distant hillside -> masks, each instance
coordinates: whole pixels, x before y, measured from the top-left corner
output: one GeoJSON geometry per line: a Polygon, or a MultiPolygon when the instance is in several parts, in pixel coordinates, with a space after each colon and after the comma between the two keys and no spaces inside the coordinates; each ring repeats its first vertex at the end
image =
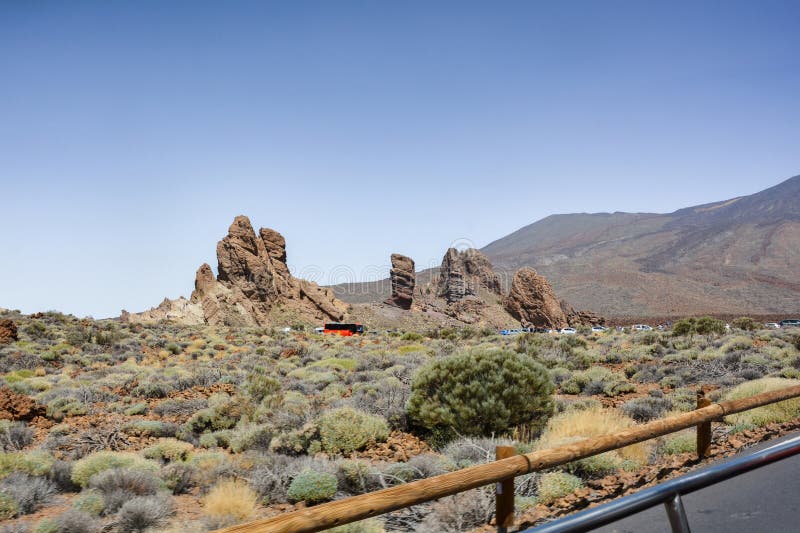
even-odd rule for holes
{"type": "Polygon", "coordinates": [[[580,308],[588,308],[609,316],[644,316],[698,313],[768,313],[789,311],[800,312],[800,175],[754,195],[678,210],[670,214],[630,213],[553,215],[495,241],[482,249],[498,271],[511,272],[523,266],[531,266],[547,277],[561,296],[580,308]]]}

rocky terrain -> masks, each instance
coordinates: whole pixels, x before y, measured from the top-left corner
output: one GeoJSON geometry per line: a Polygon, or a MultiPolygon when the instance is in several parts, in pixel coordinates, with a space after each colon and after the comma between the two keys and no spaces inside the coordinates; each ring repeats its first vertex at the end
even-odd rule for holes
{"type": "Polygon", "coordinates": [[[238,215],[231,225],[226,236],[217,243],[217,276],[208,264],[201,265],[195,276],[195,289],[189,298],[166,299],[158,306],[142,313],[122,312],[121,321],[129,323],[152,323],[167,321],[187,325],[258,326],[306,324],[347,320],[364,324],[368,327],[390,329],[414,329],[425,323],[455,326],[469,324],[494,328],[505,328],[521,322],[524,326],[548,327],[600,323],[604,320],[591,313],[577,313],[565,302],[559,302],[546,280],[529,269],[523,270],[507,298],[489,259],[481,251],[448,249],[435,276],[425,276],[418,282],[413,259],[400,254],[391,254],[390,293],[383,301],[349,305],[336,297],[335,290],[293,277],[288,269],[285,239],[276,230],[261,228],[257,235],[248,218],[238,215]]]}
{"type": "MultiPolygon", "coordinates": [[[[509,290],[519,268],[530,267],[546,278],[559,297],[582,309],[588,309],[615,322],[660,322],[691,314],[711,314],[718,316],[800,314],[800,285],[797,274],[800,263],[800,175],[757,194],[679,210],[670,214],[638,213],[609,213],[552,215],[488,244],[480,251],[490,263],[503,291],[509,290]]],[[[390,292],[388,279],[374,282],[347,284],[331,287],[339,298],[352,304],[377,302],[386,298],[390,292]]],[[[440,278],[439,271],[448,267],[444,260],[442,267],[416,273],[420,285],[440,278]]],[[[457,273],[452,282],[457,292],[469,293],[469,287],[460,290],[457,273]]],[[[581,321],[592,321],[586,315],[581,321]]]]}
{"type": "MultiPolygon", "coordinates": [[[[719,320],[695,321],[696,329],[631,333],[610,330],[598,333],[582,326],[576,335],[533,333],[501,337],[496,330],[458,323],[456,327],[441,327],[429,320],[413,331],[369,331],[363,336],[344,338],[318,334],[306,326],[289,332],[273,326],[183,325],[174,320],[146,323],[83,319],[55,312],[28,314],[0,309],[0,323],[17,338],[0,345],[0,530],[19,532],[202,532],[428,477],[492,460],[497,444],[512,444],[521,452],[552,447],[693,409],[700,389],[712,400],[745,396],[798,383],[800,376],[800,330],[762,330],[753,320],[737,319],[729,332],[719,320]],[[532,399],[537,409],[508,408],[532,399]]],[[[689,430],[516,479],[518,524],[536,523],[653,483],[693,467],[694,432],[689,430]]],[[[494,505],[492,486],[391,513],[336,533],[464,532],[490,522],[494,505]]],[[[799,427],[800,400],[715,421],[713,455],[724,456],[748,444],[799,427]]],[[[432,312],[412,311],[429,300],[424,296],[408,310],[387,303],[381,310],[424,319],[432,312]]],[[[545,307],[563,320],[570,313],[550,294],[545,307]]],[[[453,304],[492,293],[483,287],[453,304]]],[[[443,280],[430,280],[431,297],[449,305],[432,292],[443,280]]],[[[539,278],[533,271],[523,270],[519,278],[539,278]]],[[[541,292],[547,292],[546,281],[537,279],[541,292]]]]}
{"type": "Polygon", "coordinates": [[[208,264],[201,265],[196,274],[194,290],[189,300],[182,297],[175,300],[166,299],[157,307],[141,313],[122,312],[122,321],[151,323],[161,320],[169,320],[188,325],[204,324],[238,326],[266,326],[276,321],[303,322],[326,320],[339,321],[344,317],[347,305],[338,300],[330,289],[320,287],[312,282],[295,278],[290,273],[286,263],[285,239],[277,232],[271,229],[261,228],[257,236],[247,216],[237,216],[225,236],[217,245],[218,273],[216,277],[208,264]]]}
{"type": "Polygon", "coordinates": [[[800,281],[797,276],[800,263],[800,176],[796,176],[774,187],[752,195],[679,210],[671,214],[627,213],[567,214],[550,216],[491,243],[482,250],[506,280],[511,278],[511,273],[524,266],[532,267],[548,278],[559,295],[581,307],[591,309],[609,317],[628,316],[675,316],[704,313],[723,314],[763,314],[800,311],[800,281]]]}

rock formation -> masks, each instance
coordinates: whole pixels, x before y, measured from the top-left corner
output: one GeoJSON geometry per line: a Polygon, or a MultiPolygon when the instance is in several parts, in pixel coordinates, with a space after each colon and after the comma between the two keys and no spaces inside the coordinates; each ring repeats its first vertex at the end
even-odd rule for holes
{"type": "Polygon", "coordinates": [[[392,267],[390,271],[390,277],[392,290],[392,294],[386,303],[408,310],[412,305],[416,278],[414,261],[409,257],[399,254],[391,254],[391,261],[392,267]]]}
{"type": "Polygon", "coordinates": [[[569,303],[564,300],[560,300],[560,306],[565,315],[570,326],[589,325],[587,326],[601,325],[605,325],[606,321],[605,318],[593,312],[584,310],[580,311],[576,311],[569,303]]]}
{"type": "Polygon", "coordinates": [[[507,312],[520,321],[524,327],[548,327],[560,329],[569,326],[568,318],[548,281],[531,268],[525,267],[516,272],[513,279],[509,295],[502,301],[507,312]]]}
{"type": "Polygon", "coordinates": [[[0,344],[7,344],[18,340],[18,334],[16,324],[12,320],[8,319],[0,320],[0,344]]]}
{"type": "Polygon", "coordinates": [[[501,294],[500,282],[489,261],[480,251],[472,248],[462,251],[450,247],[442,259],[437,285],[437,295],[451,304],[470,296],[476,296],[480,287],[498,295],[501,294]]]}
{"type": "Polygon", "coordinates": [[[241,326],[264,326],[271,323],[271,317],[278,308],[287,317],[299,320],[343,320],[347,305],[336,299],[332,291],[311,282],[295,278],[290,274],[286,261],[285,238],[274,230],[262,228],[257,236],[246,216],[237,216],[231,225],[227,235],[217,245],[218,274],[216,279],[209,264],[202,264],[195,275],[195,288],[190,299],[165,300],[161,305],[143,313],[133,314],[123,312],[122,319],[134,322],[148,322],[170,319],[184,323],[241,326]]]}

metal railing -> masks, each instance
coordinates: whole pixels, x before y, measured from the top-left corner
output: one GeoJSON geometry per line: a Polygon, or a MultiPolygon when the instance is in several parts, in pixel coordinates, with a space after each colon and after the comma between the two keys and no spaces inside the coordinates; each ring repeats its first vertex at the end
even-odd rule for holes
{"type": "Polygon", "coordinates": [[[558,533],[585,532],[614,522],[660,504],[664,504],[673,533],[690,533],[688,518],[683,507],[682,496],[747,472],[800,453],[800,435],[759,451],[699,470],[596,507],[548,523],[544,525],[524,530],[522,533],[558,533]]]}

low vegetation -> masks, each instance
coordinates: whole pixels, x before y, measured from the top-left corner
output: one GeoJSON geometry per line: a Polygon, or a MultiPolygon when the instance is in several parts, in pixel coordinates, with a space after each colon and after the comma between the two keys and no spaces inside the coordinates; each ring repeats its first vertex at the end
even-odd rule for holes
{"type": "MultiPolygon", "coordinates": [[[[256,328],[146,326],[82,319],[51,312],[28,316],[6,313],[19,327],[19,340],[0,346],[0,520],[19,531],[204,531],[436,475],[492,460],[496,444],[512,444],[521,452],[543,449],[618,430],[694,408],[697,388],[704,387],[712,400],[742,397],[800,382],[800,336],[790,330],[762,330],[750,319],[733,320],[730,330],[714,319],[692,319],[676,323],[671,331],[581,333],[572,337],[527,333],[509,337],[472,329],[369,334],[350,338],[326,337],[305,331],[256,328]]],[[[604,475],[634,470],[694,449],[693,432],[684,432],[520,478],[516,486],[520,506],[545,505],[604,475]]],[[[462,531],[482,524],[492,515],[491,487],[346,527],[338,531],[462,531]]],[[[800,417],[800,401],[791,401],[728,417],[721,430],[733,432],[800,417]]]]}

